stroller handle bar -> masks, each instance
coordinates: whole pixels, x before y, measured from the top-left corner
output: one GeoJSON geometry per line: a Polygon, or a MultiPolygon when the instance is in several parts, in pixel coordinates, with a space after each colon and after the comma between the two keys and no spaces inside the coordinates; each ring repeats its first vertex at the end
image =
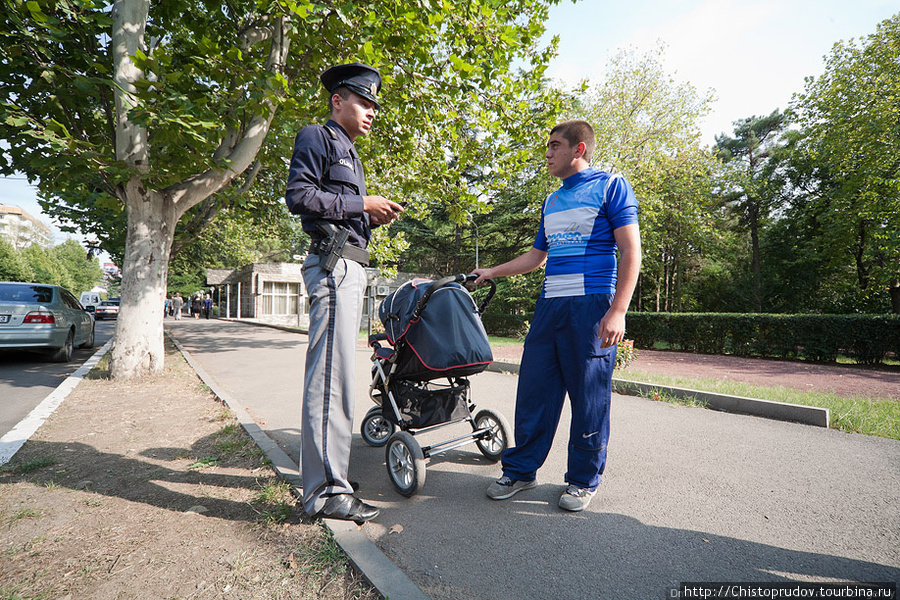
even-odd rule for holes
{"type": "MultiPolygon", "coordinates": [[[[467,275],[463,274],[445,277],[433,282],[420,299],[417,304],[413,317],[413,319],[419,318],[432,294],[442,287],[454,283],[462,284],[474,281],[479,277],[475,273],[467,275]]],[[[496,284],[491,278],[484,281],[490,285],[490,290],[485,298],[477,309],[479,315],[483,314],[496,292],[496,284]]]]}

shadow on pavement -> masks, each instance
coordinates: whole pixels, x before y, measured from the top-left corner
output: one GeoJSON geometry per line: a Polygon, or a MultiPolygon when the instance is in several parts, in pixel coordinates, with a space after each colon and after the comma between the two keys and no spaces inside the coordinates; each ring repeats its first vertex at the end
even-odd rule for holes
{"type": "MultiPolygon", "coordinates": [[[[436,474],[442,490],[466,490],[455,498],[428,496],[429,487],[412,499],[403,499],[393,491],[365,494],[366,487],[377,486],[369,468],[358,469],[364,497],[389,502],[380,520],[383,531],[373,540],[390,555],[407,557],[402,568],[414,573],[424,592],[439,598],[480,598],[478,590],[496,589],[494,600],[555,597],[553,590],[566,590],[568,597],[619,598],[666,598],[684,582],[808,582],[823,583],[900,581],[900,568],[823,553],[796,550],[695,530],[650,525],[630,516],[604,511],[602,493],[588,511],[567,514],[555,505],[563,488],[561,484],[541,484],[506,501],[490,501],[483,493],[495,475],[478,476],[446,469],[436,474]],[[416,550],[411,546],[424,538],[441,540],[446,559],[439,565],[411,562],[416,550]],[[451,505],[458,519],[427,519],[429,512],[446,509],[451,505]],[[477,546],[467,517],[473,510],[488,514],[477,517],[479,531],[477,546]],[[496,565],[493,556],[504,556],[502,571],[485,570],[484,564],[496,565]],[[535,595],[521,596],[523,590],[533,590],[535,595]],[[419,528],[433,528],[425,535],[419,528]],[[535,571],[536,555],[541,568],[535,571]]],[[[447,456],[445,464],[466,458],[447,456]]],[[[386,479],[383,469],[377,476],[386,479]]]]}

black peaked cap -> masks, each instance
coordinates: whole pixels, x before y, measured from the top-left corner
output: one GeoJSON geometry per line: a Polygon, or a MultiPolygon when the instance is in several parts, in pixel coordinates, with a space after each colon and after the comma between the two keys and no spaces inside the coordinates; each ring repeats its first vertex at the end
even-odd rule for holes
{"type": "Polygon", "coordinates": [[[382,83],[381,76],[378,70],[368,65],[356,62],[347,64],[333,66],[321,74],[320,78],[323,85],[330,94],[340,87],[346,87],[355,93],[379,106],[377,95],[380,91],[382,83]]]}

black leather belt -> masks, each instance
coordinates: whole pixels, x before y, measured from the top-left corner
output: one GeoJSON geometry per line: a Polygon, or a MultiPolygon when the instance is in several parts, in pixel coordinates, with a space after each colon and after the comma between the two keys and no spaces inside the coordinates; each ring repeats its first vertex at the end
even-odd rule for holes
{"type": "MultiPolygon", "coordinates": [[[[370,255],[368,251],[362,248],[346,243],[341,250],[341,257],[358,263],[364,266],[369,266],[370,255]]],[[[323,238],[312,240],[309,250],[310,254],[321,254],[325,250],[319,246],[323,242],[323,238]]]]}

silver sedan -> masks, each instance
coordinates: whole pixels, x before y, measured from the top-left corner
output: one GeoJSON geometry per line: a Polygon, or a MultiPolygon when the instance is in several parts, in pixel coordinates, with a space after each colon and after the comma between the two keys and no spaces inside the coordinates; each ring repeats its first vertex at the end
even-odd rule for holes
{"type": "Polygon", "coordinates": [[[10,282],[0,282],[0,349],[34,350],[49,352],[52,360],[59,362],[67,362],[71,360],[74,347],[92,347],[94,343],[94,319],[68,290],[56,285],[10,282]]]}

